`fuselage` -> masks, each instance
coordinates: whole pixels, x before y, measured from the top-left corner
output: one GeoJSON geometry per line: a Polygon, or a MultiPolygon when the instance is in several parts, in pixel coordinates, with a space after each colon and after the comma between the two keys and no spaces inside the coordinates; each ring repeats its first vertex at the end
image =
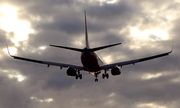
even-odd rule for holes
{"type": "Polygon", "coordinates": [[[85,48],[84,49],[84,50],[81,54],[81,60],[84,70],[91,72],[99,72],[100,70],[100,64],[98,63],[98,59],[97,55],[93,52],[90,52],[87,47],[85,48]]]}

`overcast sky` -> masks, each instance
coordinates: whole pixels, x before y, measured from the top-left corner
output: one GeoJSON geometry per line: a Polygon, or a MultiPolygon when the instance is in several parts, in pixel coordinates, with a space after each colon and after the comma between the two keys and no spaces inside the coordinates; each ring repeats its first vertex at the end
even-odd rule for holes
{"type": "Polygon", "coordinates": [[[180,29],[180,0],[90,0],[5,0],[1,0],[0,3],[0,88],[0,108],[88,108],[180,108],[180,95],[179,91],[180,89],[180,48],[179,39],[180,29]],[[119,76],[112,76],[108,79],[103,80],[101,74],[98,76],[99,82],[94,82],[95,77],[88,73],[82,71],[83,79],[81,80],[66,76],[66,67],[61,70],[57,67],[51,66],[49,68],[45,65],[27,62],[13,59],[7,54],[6,43],[8,43],[11,55],[13,55],[49,61],[72,64],[81,66],[80,57],[80,53],[72,51],[50,47],[47,45],[51,44],[62,45],[71,47],[84,48],[85,44],[84,21],[84,10],[87,10],[87,18],[89,41],[90,47],[94,47],[121,42],[123,44],[111,48],[102,50],[97,52],[106,64],[129,60],[164,53],[171,50],[172,42],[174,40],[173,52],[168,56],[132,65],[121,67],[122,74],[119,76]]]}

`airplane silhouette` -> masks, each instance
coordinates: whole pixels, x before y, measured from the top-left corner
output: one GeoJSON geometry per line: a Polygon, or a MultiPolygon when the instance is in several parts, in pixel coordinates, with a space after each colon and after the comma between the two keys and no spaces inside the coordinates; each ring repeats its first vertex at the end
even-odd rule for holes
{"type": "MultiPolygon", "coordinates": [[[[61,69],[64,68],[68,68],[66,73],[67,73],[68,76],[72,76],[76,78],[77,79],[82,79],[82,74],[79,72],[83,70],[92,74],[95,76],[95,82],[98,82],[98,76],[104,69],[104,73],[102,74],[102,78],[109,78],[109,74],[106,72],[109,70],[111,70],[111,74],[114,76],[122,74],[120,69],[119,66],[121,67],[125,65],[133,64],[157,58],[169,55],[172,51],[172,50],[168,52],[156,55],[143,58],[137,59],[121,62],[110,64],[104,65],[102,61],[95,52],[96,51],[111,47],[114,46],[119,45],[122,43],[118,43],[104,46],[94,48],[90,48],[89,46],[88,39],[87,25],[86,16],[86,11],[84,11],[85,25],[85,39],[86,47],[83,49],[68,47],[64,46],[52,45],[49,46],[60,48],[76,51],[80,52],[81,54],[81,62],[83,66],[79,66],[68,64],[54,62],[44,61],[32,59],[26,58],[10,55],[9,50],[8,51],[9,55],[15,59],[17,59],[32,62],[43,64],[45,64],[49,67],[51,65],[60,67],[61,69]]],[[[8,50],[8,45],[7,48],[8,50]]]]}

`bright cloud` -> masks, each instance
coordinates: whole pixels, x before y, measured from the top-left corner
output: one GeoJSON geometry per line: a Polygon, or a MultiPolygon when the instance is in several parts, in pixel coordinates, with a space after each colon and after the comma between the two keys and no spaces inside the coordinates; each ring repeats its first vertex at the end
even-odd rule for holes
{"type": "Polygon", "coordinates": [[[107,63],[107,64],[112,62],[112,56],[110,55],[106,55],[108,56],[104,56],[103,59],[104,62],[107,63]]]}
{"type": "Polygon", "coordinates": [[[116,0],[106,0],[107,3],[116,3],[118,1],[116,0]]]}
{"type": "Polygon", "coordinates": [[[152,79],[153,78],[157,78],[163,75],[161,74],[163,73],[150,74],[152,73],[145,73],[147,74],[143,74],[141,78],[141,79],[146,80],[152,79]]]}
{"type": "Polygon", "coordinates": [[[55,101],[51,98],[44,99],[40,99],[36,97],[30,97],[30,99],[38,102],[45,103],[43,102],[49,103],[55,101]]]}
{"type": "Polygon", "coordinates": [[[19,9],[10,6],[8,5],[3,5],[5,6],[0,6],[0,28],[8,32],[12,32],[13,34],[7,36],[11,39],[12,43],[13,42],[17,45],[18,45],[18,41],[20,41],[27,40],[28,38],[28,34],[33,33],[34,33],[34,30],[30,28],[30,23],[26,21],[22,21],[17,18],[17,10],[19,9]],[[12,35],[14,36],[11,36],[12,35]]]}
{"type": "Polygon", "coordinates": [[[17,53],[17,49],[13,47],[11,47],[7,49],[8,48],[6,48],[2,50],[8,54],[9,53],[11,54],[9,55],[13,55],[17,53]],[[8,51],[9,49],[9,52],[8,51]]]}
{"type": "Polygon", "coordinates": [[[44,50],[46,49],[46,46],[43,46],[39,47],[39,49],[44,50]]]}
{"type": "Polygon", "coordinates": [[[168,107],[160,105],[153,103],[141,103],[137,105],[137,108],[166,108],[168,107]]]}
{"type": "Polygon", "coordinates": [[[27,80],[27,77],[23,75],[19,72],[15,70],[1,70],[2,72],[7,73],[7,74],[10,79],[15,78],[19,81],[17,82],[21,82],[25,80],[26,78],[27,80]]]}
{"type": "Polygon", "coordinates": [[[131,33],[131,34],[135,39],[144,40],[154,40],[152,41],[161,40],[167,40],[169,36],[168,35],[166,31],[160,30],[154,29],[156,30],[149,30],[141,31],[137,28],[133,27],[131,29],[130,27],[131,33]]]}

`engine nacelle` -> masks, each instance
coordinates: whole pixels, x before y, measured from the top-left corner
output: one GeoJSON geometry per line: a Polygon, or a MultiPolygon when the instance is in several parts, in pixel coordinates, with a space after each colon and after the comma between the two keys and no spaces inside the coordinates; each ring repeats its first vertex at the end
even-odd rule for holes
{"type": "Polygon", "coordinates": [[[73,77],[77,75],[76,72],[76,70],[72,68],[68,68],[67,71],[67,75],[69,76],[73,76],[73,77]]]}
{"type": "Polygon", "coordinates": [[[111,73],[113,76],[120,75],[121,74],[121,70],[116,66],[111,69],[111,73]]]}

